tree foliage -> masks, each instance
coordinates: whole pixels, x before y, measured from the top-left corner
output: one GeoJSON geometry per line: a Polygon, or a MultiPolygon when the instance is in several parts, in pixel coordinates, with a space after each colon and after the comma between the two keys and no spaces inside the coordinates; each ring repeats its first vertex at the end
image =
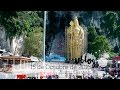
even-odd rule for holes
{"type": "Polygon", "coordinates": [[[110,11],[106,12],[106,13],[102,19],[101,20],[101,27],[104,31],[104,33],[108,35],[106,36],[113,39],[117,37],[117,33],[116,32],[118,31],[116,31],[118,27],[117,21],[118,23],[118,18],[119,18],[117,13],[112,11],[110,11]]]}
{"type": "MultiPolygon", "coordinates": [[[[103,31],[109,39],[114,39],[118,37],[118,38],[120,42],[120,20],[119,22],[120,18],[120,12],[118,11],[107,11],[104,16],[101,20],[101,27],[103,30],[103,31]]],[[[114,48],[114,52],[116,53],[119,52],[119,46],[115,46],[114,48]]]]}
{"type": "Polygon", "coordinates": [[[43,13],[40,11],[10,11],[6,12],[4,11],[0,11],[0,24],[5,27],[6,32],[7,36],[6,37],[10,39],[11,42],[12,40],[15,36],[24,35],[25,38],[23,39],[25,40],[24,47],[24,54],[27,54],[29,57],[29,55],[38,56],[40,57],[42,54],[42,47],[43,35],[42,24],[41,26],[43,19],[43,13]]]}
{"type": "Polygon", "coordinates": [[[95,27],[91,26],[89,27],[88,28],[88,40],[89,42],[93,42],[96,37],[97,37],[97,33],[95,27]]]}
{"type": "Polygon", "coordinates": [[[42,20],[43,19],[39,17],[37,11],[11,11],[7,12],[1,11],[0,14],[0,21],[1,25],[2,25],[7,29],[5,29],[7,33],[7,37],[11,38],[11,40],[14,36],[18,35],[32,31],[33,28],[37,26],[40,26],[40,24],[42,20]]]}
{"type": "Polygon", "coordinates": [[[42,57],[43,53],[43,29],[39,27],[35,27],[32,32],[29,32],[27,36],[26,36],[24,40],[25,40],[24,47],[25,47],[24,50],[24,54],[27,56],[31,56],[42,57]]]}
{"type": "Polygon", "coordinates": [[[109,58],[110,60],[114,57],[118,56],[119,54],[120,53],[116,53],[113,51],[109,52],[108,52],[110,56],[109,58]]]}
{"type": "Polygon", "coordinates": [[[96,37],[94,41],[93,43],[92,41],[92,53],[96,54],[95,53],[95,52],[99,54],[96,55],[102,54],[102,53],[111,51],[111,48],[108,41],[105,36],[101,35],[101,36],[96,37]]]}
{"type": "Polygon", "coordinates": [[[102,35],[98,35],[96,31],[95,27],[92,26],[88,27],[88,51],[89,53],[93,53],[96,57],[100,57],[98,56],[106,51],[107,52],[111,51],[111,48],[109,43],[106,37],[102,35]]]}
{"type": "Polygon", "coordinates": [[[92,51],[92,43],[95,39],[97,37],[97,33],[95,27],[91,26],[89,27],[88,28],[88,52],[91,53],[92,51]]]}

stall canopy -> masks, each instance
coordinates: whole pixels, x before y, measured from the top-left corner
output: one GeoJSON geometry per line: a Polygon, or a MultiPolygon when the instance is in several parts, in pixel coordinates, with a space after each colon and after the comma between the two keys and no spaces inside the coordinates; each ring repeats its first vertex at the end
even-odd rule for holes
{"type": "Polygon", "coordinates": [[[120,61],[120,56],[115,56],[117,57],[113,57],[112,60],[115,61],[120,61]]]}
{"type": "Polygon", "coordinates": [[[58,61],[63,62],[65,62],[66,58],[56,54],[53,54],[49,56],[46,56],[46,61],[50,61],[48,62],[52,61],[51,62],[57,61],[60,62],[58,61]]]}

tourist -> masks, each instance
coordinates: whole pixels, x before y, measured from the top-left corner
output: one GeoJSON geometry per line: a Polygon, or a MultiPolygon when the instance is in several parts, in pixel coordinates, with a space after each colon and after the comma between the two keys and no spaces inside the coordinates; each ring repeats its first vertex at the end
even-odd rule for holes
{"type": "Polygon", "coordinates": [[[116,77],[120,77],[120,69],[118,69],[118,76],[116,77]]]}
{"type": "Polygon", "coordinates": [[[90,79],[94,79],[95,78],[91,75],[90,79]]]}
{"type": "Polygon", "coordinates": [[[82,76],[76,76],[76,79],[82,79],[82,76]]]}
{"type": "Polygon", "coordinates": [[[52,76],[50,75],[46,78],[48,79],[52,79],[52,76]]]}
{"type": "Polygon", "coordinates": [[[40,79],[43,79],[43,76],[40,76],[40,79]]]}
{"type": "Polygon", "coordinates": [[[60,76],[56,75],[56,79],[59,79],[59,77],[60,76]]]}

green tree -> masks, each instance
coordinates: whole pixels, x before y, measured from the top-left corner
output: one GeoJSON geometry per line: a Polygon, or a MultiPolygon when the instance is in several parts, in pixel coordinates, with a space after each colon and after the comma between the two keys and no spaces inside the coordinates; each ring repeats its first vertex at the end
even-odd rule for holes
{"type": "Polygon", "coordinates": [[[31,56],[42,57],[43,53],[43,28],[37,27],[35,27],[32,32],[29,32],[27,36],[26,36],[24,40],[25,40],[24,47],[24,54],[27,56],[31,56]]]}
{"type": "Polygon", "coordinates": [[[118,56],[119,54],[120,53],[116,53],[113,51],[109,52],[108,52],[110,56],[109,58],[110,60],[114,57],[118,56]]]}
{"type": "Polygon", "coordinates": [[[6,12],[4,11],[0,11],[0,21],[1,25],[2,25],[4,26],[7,33],[7,37],[10,38],[11,41],[14,36],[23,34],[26,35],[28,31],[29,32],[30,32],[32,31],[34,27],[39,26],[40,26],[41,22],[42,22],[42,18],[40,17],[39,17],[41,12],[39,12],[39,15],[37,11],[12,11],[6,12]]]}
{"type": "Polygon", "coordinates": [[[108,37],[112,39],[116,38],[117,36],[116,35],[116,31],[118,26],[117,21],[118,23],[118,14],[117,13],[112,11],[110,11],[106,12],[106,13],[102,19],[101,20],[101,27],[104,31],[104,32],[107,36],[108,37]]]}
{"type": "Polygon", "coordinates": [[[97,37],[97,33],[95,27],[91,26],[89,27],[88,28],[88,40],[89,42],[93,42],[96,37],[97,37]]]}
{"type": "Polygon", "coordinates": [[[12,40],[15,36],[24,35],[25,39],[24,48],[24,54],[27,54],[29,56],[31,55],[40,57],[42,54],[42,41],[43,35],[42,30],[41,26],[42,27],[43,16],[43,12],[39,11],[10,11],[6,12],[4,11],[0,11],[0,24],[5,27],[6,32],[7,36],[6,37],[10,39],[11,42],[12,40]]]}
{"type": "Polygon", "coordinates": [[[98,35],[97,34],[95,27],[91,26],[89,27],[88,28],[88,53],[91,53],[92,51],[92,43],[98,35]]]}
{"type": "Polygon", "coordinates": [[[107,52],[111,51],[111,48],[108,41],[105,36],[101,35],[101,36],[96,37],[94,41],[93,43],[92,41],[92,53],[97,57],[101,54],[105,52],[107,52]]]}

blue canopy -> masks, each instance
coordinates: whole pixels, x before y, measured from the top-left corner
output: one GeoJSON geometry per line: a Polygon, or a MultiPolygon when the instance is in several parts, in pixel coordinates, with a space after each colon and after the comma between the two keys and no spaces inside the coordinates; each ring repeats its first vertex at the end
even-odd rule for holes
{"type": "Polygon", "coordinates": [[[48,62],[53,61],[51,62],[56,61],[65,62],[66,58],[64,57],[59,56],[61,55],[52,54],[54,55],[46,56],[46,61],[50,61],[48,62]]]}

